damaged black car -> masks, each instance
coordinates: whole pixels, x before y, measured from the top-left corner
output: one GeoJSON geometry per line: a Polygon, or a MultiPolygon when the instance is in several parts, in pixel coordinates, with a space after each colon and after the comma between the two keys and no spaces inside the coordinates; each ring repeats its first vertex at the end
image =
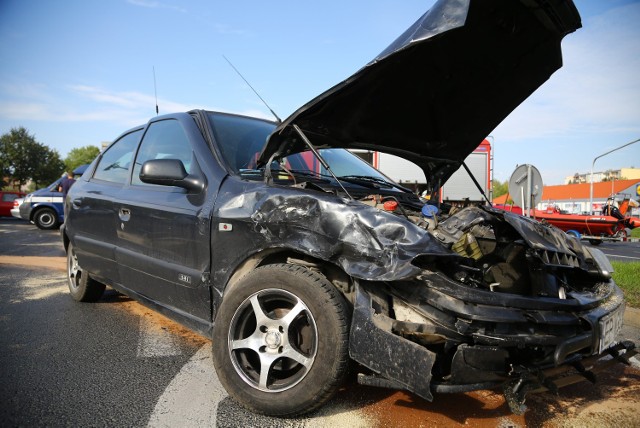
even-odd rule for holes
{"type": "Polygon", "coordinates": [[[579,14],[570,0],[441,0],[367,66],[300,108],[283,122],[198,110],[155,117],[144,125],[125,132],[98,157],[68,194],[62,237],[67,252],[69,291],[77,301],[97,301],[108,285],[213,339],[214,364],[221,382],[233,398],[254,412],[289,417],[317,409],[337,391],[354,359],[362,384],[408,390],[430,401],[435,395],[501,387],[513,412],[522,413],[527,393],[551,390],[583,380],[594,381],[596,371],[635,355],[634,343],[615,340],[621,328],[625,300],[611,277],[612,267],[603,253],[548,225],[485,205],[456,209],[438,202],[438,190],[484,137],[561,66],[561,39],[581,26],[579,14]],[[397,184],[352,153],[356,149],[380,151],[408,159],[423,169],[432,195],[428,200],[397,184]]]}

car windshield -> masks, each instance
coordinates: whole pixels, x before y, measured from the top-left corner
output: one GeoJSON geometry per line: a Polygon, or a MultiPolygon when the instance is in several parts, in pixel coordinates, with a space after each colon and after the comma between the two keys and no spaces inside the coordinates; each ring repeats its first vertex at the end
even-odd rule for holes
{"type": "MultiPolygon", "coordinates": [[[[257,160],[269,136],[276,127],[274,123],[259,119],[219,113],[208,113],[214,132],[214,137],[228,166],[237,174],[247,179],[262,179],[264,172],[264,168],[257,169],[257,160]]],[[[319,149],[320,154],[330,167],[333,174],[345,182],[371,188],[384,188],[390,190],[402,190],[402,188],[357,156],[344,149],[319,149]]],[[[310,150],[282,158],[272,163],[271,168],[274,179],[278,181],[315,181],[331,183],[335,183],[335,179],[318,160],[310,150]]]]}

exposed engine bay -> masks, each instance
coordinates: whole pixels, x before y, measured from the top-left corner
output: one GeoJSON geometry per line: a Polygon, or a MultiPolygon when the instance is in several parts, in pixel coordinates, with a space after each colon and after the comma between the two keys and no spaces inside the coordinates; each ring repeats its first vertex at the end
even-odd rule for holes
{"type": "Polygon", "coordinates": [[[428,231],[444,246],[461,257],[437,263],[432,267],[446,273],[451,279],[475,288],[499,292],[566,299],[568,292],[593,289],[596,283],[610,278],[611,268],[601,272],[591,253],[576,240],[551,226],[518,216],[498,210],[476,206],[464,208],[446,207],[447,214],[435,205],[424,204],[421,211],[415,211],[415,205],[401,204],[396,197],[370,195],[360,201],[366,204],[397,215],[428,231]],[[517,229],[513,226],[523,222],[537,232],[536,236],[522,237],[522,227],[517,229]],[[548,247],[552,243],[553,249],[548,247]]]}

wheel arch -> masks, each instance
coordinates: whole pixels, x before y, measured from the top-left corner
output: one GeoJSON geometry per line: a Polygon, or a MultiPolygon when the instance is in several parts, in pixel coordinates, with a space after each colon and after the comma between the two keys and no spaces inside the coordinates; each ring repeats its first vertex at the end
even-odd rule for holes
{"type": "Polygon", "coordinates": [[[45,230],[51,230],[60,226],[64,221],[63,216],[57,207],[53,205],[44,203],[46,204],[41,204],[32,209],[29,215],[29,220],[39,228],[45,230]],[[42,222],[42,216],[45,216],[45,222],[42,222]]]}
{"type": "Polygon", "coordinates": [[[347,301],[352,301],[349,297],[354,289],[354,279],[345,272],[340,266],[325,260],[308,255],[290,248],[273,248],[260,251],[251,255],[237,265],[235,269],[231,272],[226,283],[221,291],[223,296],[243,277],[249,272],[259,267],[272,264],[278,264],[282,263],[299,265],[320,273],[326,277],[344,296],[347,301]]]}
{"type": "Polygon", "coordinates": [[[70,239],[67,234],[65,224],[63,224],[61,228],[61,237],[62,239],[65,252],[67,252],[69,247],[70,239]]]}
{"type": "Polygon", "coordinates": [[[60,213],[55,205],[46,203],[40,203],[36,205],[33,205],[31,210],[29,214],[30,219],[28,220],[33,221],[38,212],[42,210],[47,208],[51,210],[55,213],[57,219],[59,222],[60,213]]]}

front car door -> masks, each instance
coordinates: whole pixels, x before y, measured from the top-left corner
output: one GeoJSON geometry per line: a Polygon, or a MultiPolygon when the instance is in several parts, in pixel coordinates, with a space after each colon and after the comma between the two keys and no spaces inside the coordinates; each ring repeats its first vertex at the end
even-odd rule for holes
{"type": "Polygon", "coordinates": [[[125,188],[114,206],[118,220],[117,228],[118,246],[116,256],[121,283],[151,302],[184,316],[194,323],[192,327],[199,329],[211,321],[211,297],[209,288],[211,211],[219,186],[221,177],[209,148],[191,115],[182,113],[154,119],[147,126],[134,162],[130,185],[125,188]],[[206,181],[204,190],[191,192],[179,187],[148,184],[141,181],[139,175],[144,162],[155,159],[179,159],[188,173],[201,175],[206,181]]]}

